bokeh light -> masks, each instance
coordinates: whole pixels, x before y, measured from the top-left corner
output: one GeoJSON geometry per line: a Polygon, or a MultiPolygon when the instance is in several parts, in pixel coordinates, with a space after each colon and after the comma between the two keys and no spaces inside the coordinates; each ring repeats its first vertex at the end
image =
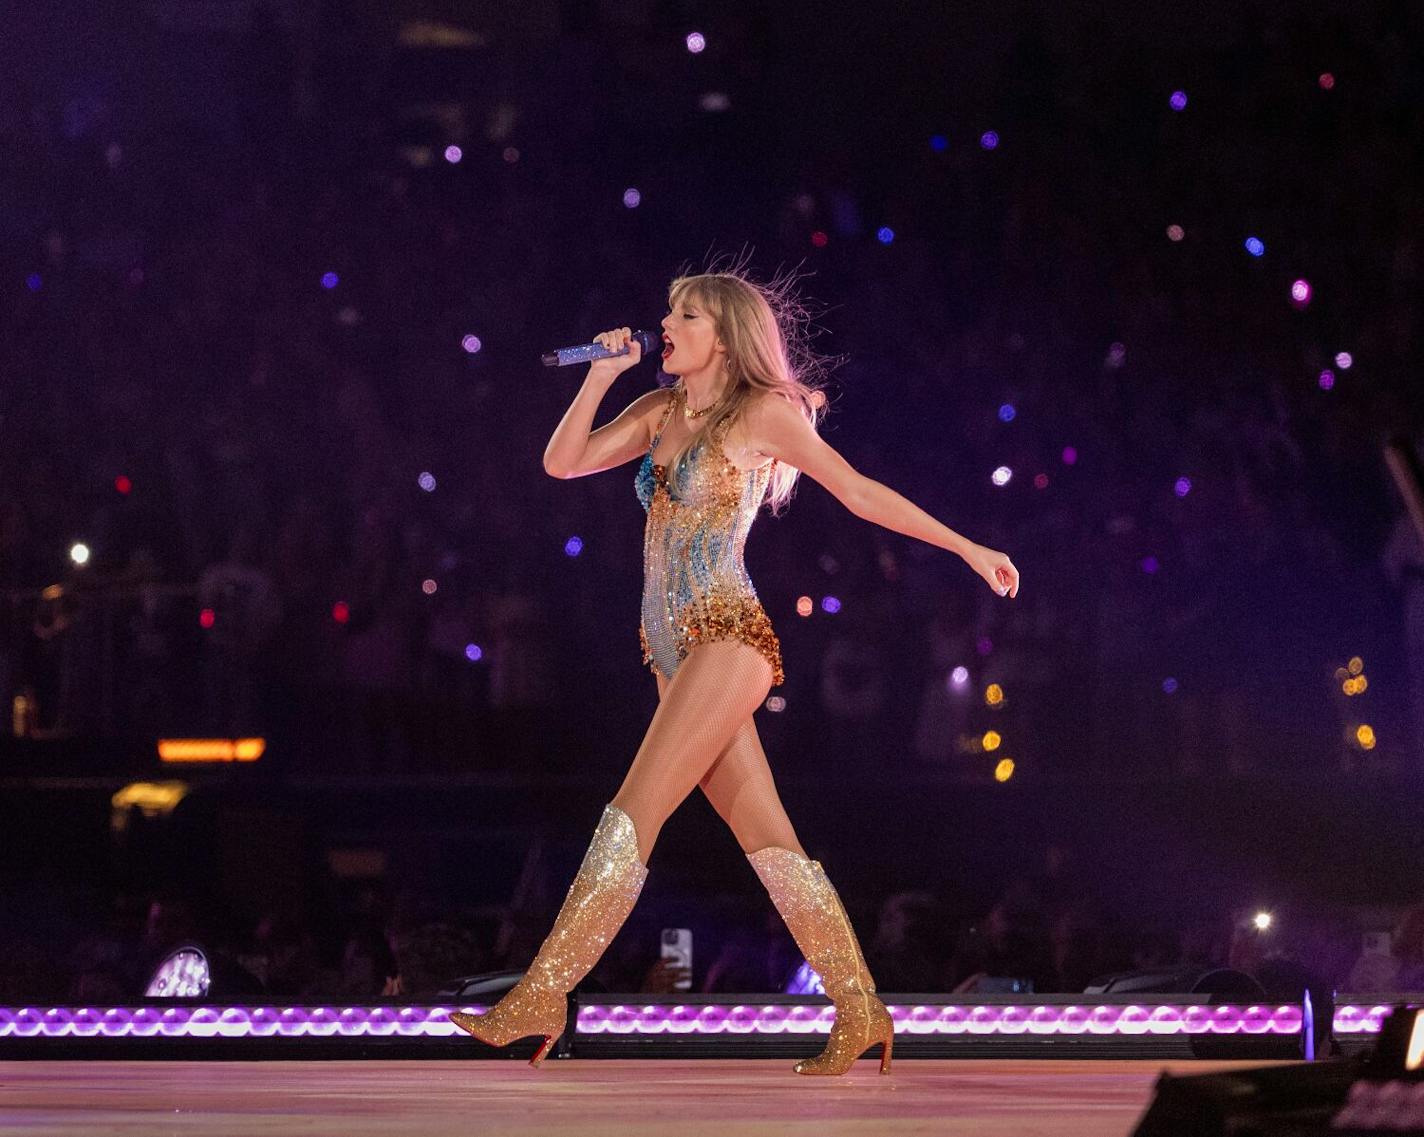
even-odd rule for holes
{"type": "Polygon", "coordinates": [[[630,187],[624,190],[622,197],[622,202],[624,206],[630,209],[637,208],[641,202],[641,192],[635,187],[630,187]]]}
{"type": "Polygon", "coordinates": [[[1335,82],[1335,78],[1331,72],[1326,72],[1319,75],[1318,82],[1320,88],[1327,91],[1333,89],[1335,82]]]}
{"type": "Polygon", "coordinates": [[[944,152],[948,146],[948,141],[946,136],[942,134],[935,134],[930,136],[929,143],[931,149],[937,152],[944,152]]]}
{"type": "Polygon", "coordinates": [[[1042,490],[1047,488],[1049,484],[1049,476],[1045,473],[1041,472],[1034,475],[1033,484],[1035,489],[1042,490]]]}
{"type": "Polygon", "coordinates": [[[998,416],[1000,420],[1006,423],[1014,420],[1016,416],[1016,410],[1012,404],[1006,403],[1001,405],[998,411],[998,416]]]}
{"type": "Polygon", "coordinates": [[[114,487],[116,491],[122,495],[127,495],[131,492],[133,487],[131,479],[124,475],[118,475],[114,481],[114,487]]]}
{"type": "Polygon", "coordinates": [[[987,705],[994,706],[1002,704],[1004,697],[1004,692],[1002,687],[998,683],[993,683],[988,685],[985,691],[985,700],[987,705]]]}
{"type": "Polygon", "coordinates": [[[418,480],[418,484],[421,489],[426,492],[432,492],[436,489],[437,481],[433,474],[427,471],[420,473],[418,480]]]}
{"type": "Polygon", "coordinates": [[[828,235],[823,231],[817,230],[812,232],[810,239],[813,246],[818,248],[822,248],[826,246],[828,242],[828,235]]]}
{"type": "Polygon", "coordinates": [[[1305,308],[1310,302],[1312,295],[1312,290],[1308,281],[1302,278],[1294,281],[1291,286],[1291,300],[1299,308],[1305,308]]]}
{"type": "Polygon", "coordinates": [[[1157,557],[1150,554],[1141,558],[1139,563],[1143,572],[1150,575],[1156,573],[1160,568],[1160,563],[1157,557]]]}
{"type": "Polygon", "coordinates": [[[1016,767],[1015,762],[1010,758],[1003,758],[996,765],[994,771],[994,777],[997,782],[1002,783],[1007,782],[1014,774],[1016,767]]]}
{"type": "Polygon", "coordinates": [[[805,617],[811,616],[814,610],[814,601],[810,596],[802,595],[796,600],[796,609],[798,616],[805,617]]]}
{"type": "Polygon", "coordinates": [[[780,713],[784,711],[786,706],[786,701],[784,697],[777,695],[772,695],[767,698],[765,704],[767,710],[772,713],[780,713]]]}
{"type": "Polygon", "coordinates": [[[520,153],[519,149],[513,146],[506,146],[502,152],[502,160],[508,164],[516,164],[520,159],[520,153]]]}
{"type": "Polygon", "coordinates": [[[699,99],[699,107],[705,112],[718,113],[730,109],[730,98],[725,92],[717,91],[710,91],[702,94],[699,99]]]}
{"type": "Polygon", "coordinates": [[[91,555],[91,551],[87,545],[81,542],[77,542],[70,547],[69,554],[70,558],[73,563],[78,566],[82,566],[88,563],[91,555]]]}
{"type": "Polygon", "coordinates": [[[1253,918],[1253,923],[1256,929],[1262,931],[1268,930],[1272,925],[1273,920],[1271,912],[1262,911],[1255,914],[1253,918]]]}
{"type": "Polygon", "coordinates": [[[463,156],[461,148],[455,145],[448,145],[444,152],[444,156],[447,162],[451,164],[456,164],[460,162],[463,156]]]}
{"type": "Polygon", "coordinates": [[[1185,236],[1183,227],[1177,224],[1172,224],[1167,227],[1166,233],[1169,239],[1174,242],[1180,242],[1185,236]]]}
{"type": "Polygon", "coordinates": [[[821,603],[822,610],[830,614],[838,613],[841,609],[841,603],[840,599],[832,595],[827,595],[822,598],[821,603]]]}
{"type": "Polygon", "coordinates": [[[435,579],[427,578],[422,583],[421,587],[424,594],[428,596],[433,595],[438,591],[438,583],[435,579]]]}
{"type": "Polygon", "coordinates": [[[483,657],[483,652],[481,648],[478,644],[472,642],[467,644],[464,650],[465,657],[471,662],[479,662],[483,657]]]}
{"type": "Polygon", "coordinates": [[[996,731],[991,730],[986,732],[982,737],[981,744],[985,751],[992,751],[997,749],[1000,745],[1002,740],[1000,734],[996,731]]]}
{"type": "Polygon", "coordinates": [[[880,243],[888,245],[893,242],[895,235],[894,230],[887,226],[883,226],[877,230],[877,238],[880,243]]]}
{"type": "Polygon", "coordinates": [[[1071,446],[1067,446],[1062,450],[1061,459],[1064,465],[1075,465],[1078,458],[1078,453],[1075,447],[1071,446]]]}
{"type": "Polygon", "coordinates": [[[339,283],[339,277],[337,273],[329,271],[322,275],[321,280],[321,284],[324,289],[331,290],[336,288],[339,283]]]}
{"type": "Polygon", "coordinates": [[[1353,365],[1353,359],[1351,354],[1347,352],[1338,352],[1334,358],[1334,361],[1337,367],[1342,370],[1347,370],[1353,365]]]}
{"type": "Polygon", "coordinates": [[[210,629],[215,626],[216,620],[216,615],[214,609],[206,607],[200,610],[199,619],[200,626],[205,629],[210,629]]]}
{"type": "Polygon", "coordinates": [[[464,351],[470,354],[478,353],[482,347],[482,342],[478,336],[471,334],[467,334],[462,338],[461,345],[464,351]]]}
{"type": "Polygon", "coordinates": [[[1187,106],[1188,100],[1186,93],[1181,90],[1176,90],[1170,95],[1169,104],[1174,111],[1182,111],[1187,106]]]}
{"type": "Polygon", "coordinates": [[[583,550],[584,544],[580,536],[576,535],[572,535],[566,541],[563,548],[565,555],[569,557],[578,557],[583,550]]]}
{"type": "Polygon", "coordinates": [[[966,686],[969,680],[969,672],[967,668],[961,665],[953,668],[948,677],[948,681],[951,686],[957,688],[962,688],[966,686]]]}
{"type": "Polygon", "coordinates": [[[1355,735],[1356,740],[1362,749],[1369,750],[1373,749],[1376,745],[1376,736],[1372,727],[1368,724],[1360,724],[1356,730],[1355,735]]]}
{"type": "Polygon", "coordinates": [[[1364,668],[1363,658],[1359,656],[1355,656],[1349,660],[1347,666],[1348,670],[1351,675],[1358,675],[1362,673],[1364,668]]]}
{"type": "Polygon", "coordinates": [[[1265,251],[1265,243],[1255,236],[1250,236],[1245,240],[1244,245],[1249,254],[1255,257],[1259,257],[1263,255],[1265,251]]]}
{"type": "Polygon", "coordinates": [[[332,608],[331,615],[334,622],[338,624],[347,624],[350,618],[350,609],[347,602],[338,600],[334,603],[332,608]]]}
{"type": "Polygon", "coordinates": [[[981,147],[985,150],[993,150],[998,146],[1000,139],[996,131],[987,131],[981,135],[980,142],[981,147]]]}
{"type": "Polygon", "coordinates": [[[1000,466],[995,469],[991,475],[991,479],[994,485],[1001,487],[1008,484],[1012,477],[1012,470],[1006,466],[1000,466]]]}
{"type": "Polygon", "coordinates": [[[688,33],[685,39],[685,45],[688,52],[694,54],[699,54],[706,48],[706,41],[704,35],[696,31],[688,33]]]}
{"type": "Polygon", "coordinates": [[[1163,680],[1161,687],[1163,691],[1168,694],[1174,694],[1178,689],[1179,685],[1177,679],[1173,677],[1168,677],[1163,680]]]}
{"type": "Polygon", "coordinates": [[[42,279],[39,273],[31,273],[26,278],[26,286],[32,293],[36,293],[40,291],[42,287],[42,279]]]}
{"type": "Polygon", "coordinates": [[[1320,372],[1318,379],[1318,386],[1323,390],[1331,390],[1335,383],[1335,376],[1333,371],[1329,369],[1325,369],[1320,372]]]}
{"type": "Polygon", "coordinates": [[[1191,490],[1192,486],[1190,478],[1184,476],[1178,478],[1174,485],[1174,493],[1179,498],[1183,498],[1188,495],[1191,490]]]}

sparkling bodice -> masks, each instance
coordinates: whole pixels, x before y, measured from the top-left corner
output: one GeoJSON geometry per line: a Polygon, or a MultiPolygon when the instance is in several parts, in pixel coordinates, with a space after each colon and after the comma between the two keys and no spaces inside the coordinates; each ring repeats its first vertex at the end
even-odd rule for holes
{"type": "Polygon", "coordinates": [[[644,585],[640,631],[645,661],[670,678],[692,645],[731,637],[753,644],[773,663],[774,685],[783,682],[779,646],[747,572],[743,557],[746,538],[767,491],[776,461],[751,470],[740,470],[724,456],[723,443],[733,420],[727,419],[697,438],[678,470],[671,471],[651,459],[671,414],[681,401],[675,392],[635,478],[635,490],[647,514],[644,547],[644,585]]]}

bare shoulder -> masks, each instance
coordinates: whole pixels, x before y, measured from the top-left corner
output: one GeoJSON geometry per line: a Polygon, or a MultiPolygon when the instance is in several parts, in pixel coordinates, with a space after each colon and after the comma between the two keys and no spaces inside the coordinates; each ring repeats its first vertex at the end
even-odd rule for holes
{"type": "Polygon", "coordinates": [[[660,419],[675,397],[675,393],[671,388],[657,387],[640,395],[625,408],[621,415],[637,419],[644,428],[646,436],[650,441],[657,428],[660,419]]]}
{"type": "Polygon", "coordinates": [[[789,399],[773,391],[756,391],[748,398],[743,413],[748,441],[759,449],[769,439],[805,423],[805,419],[800,409],[789,399]]]}

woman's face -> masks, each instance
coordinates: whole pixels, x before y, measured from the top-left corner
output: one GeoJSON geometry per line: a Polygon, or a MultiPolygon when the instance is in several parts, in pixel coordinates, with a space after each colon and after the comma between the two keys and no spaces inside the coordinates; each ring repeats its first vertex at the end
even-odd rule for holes
{"type": "Polygon", "coordinates": [[[677,304],[673,305],[662,321],[664,349],[661,369],[668,374],[681,375],[721,366],[719,358],[726,351],[720,344],[713,319],[695,296],[685,295],[677,304]]]}

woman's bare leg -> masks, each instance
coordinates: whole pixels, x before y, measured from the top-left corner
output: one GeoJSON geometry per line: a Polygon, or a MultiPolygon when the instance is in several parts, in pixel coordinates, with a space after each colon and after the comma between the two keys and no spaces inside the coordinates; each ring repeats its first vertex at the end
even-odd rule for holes
{"type": "Polygon", "coordinates": [[[772,680],[772,665],[754,648],[740,641],[728,640],[697,645],[685,656],[672,680],[668,682],[641,745],[622,784],[611,802],[631,818],[636,828],[640,859],[645,865],[662,825],[713,765],[741,725],[767,696],[772,680]]]}
{"type": "MultiPolygon", "coordinates": [[[[775,844],[806,856],[777,792],[768,761],[757,732],[754,717],[748,716],[701,780],[700,785],[709,802],[732,831],[743,851],[749,853],[775,844]]],[[[661,699],[669,683],[660,673],[654,673],[661,699]]]]}

